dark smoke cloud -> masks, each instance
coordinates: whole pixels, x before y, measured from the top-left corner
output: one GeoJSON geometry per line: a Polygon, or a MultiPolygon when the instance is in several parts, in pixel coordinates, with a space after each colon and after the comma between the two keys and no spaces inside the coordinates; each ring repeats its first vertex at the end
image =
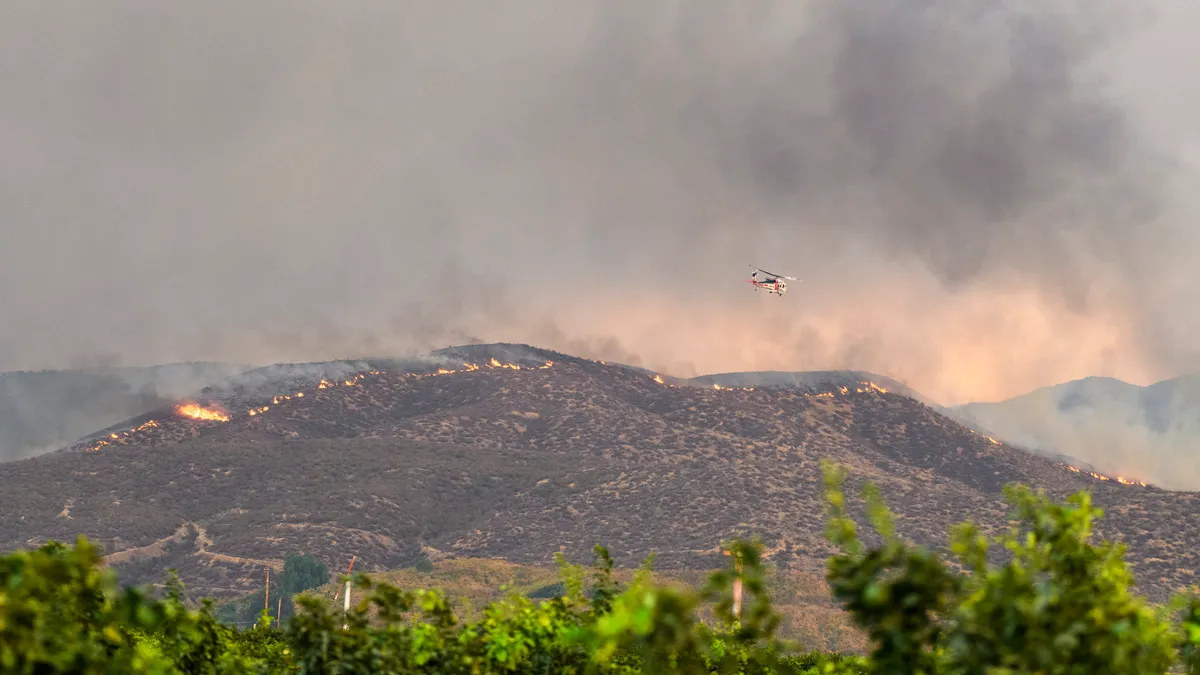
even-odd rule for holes
{"type": "Polygon", "coordinates": [[[1107,2],[1049,1],[1018,6],[981,0],[907,1],[480,3],[111,2],[101,5],[17,0],[0,6],[0,317],[0,369],[66,365],[77,354],[110,353],[131,364],[196,359],[265,363],[401,354],[477,340],[528,342],[688,375],[721,370],[855,368],[889,374],[946,403],[1013,395],[1045,383],[1096,374],[1143,381],[1196,369],[1195,235],[1169,187],[1173,169],[1161,137],[1148,137],[1142,108],[1105,81],[1129,18],[1107,2]],[[749,262],[806,280],[782,300],[753,293],[741,280],[749,262]]]}

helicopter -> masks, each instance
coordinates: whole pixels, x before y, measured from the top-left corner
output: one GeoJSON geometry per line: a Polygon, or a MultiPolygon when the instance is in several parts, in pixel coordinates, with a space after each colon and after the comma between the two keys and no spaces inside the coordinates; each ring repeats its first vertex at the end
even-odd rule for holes
{"type": "Polygon", "coordinates": [[[751,269],[755,270],[747,281],[755,286],[755,291],[761,288],[768,291],[768,293],[774,293],[780,296],[787,292],[787,284],[783,279],[797,281],[796,277],[775,274],[754,266],[750,265],[751,269]],[[760,280],[757,275],[761,272],[767,278],[760,280]]]}

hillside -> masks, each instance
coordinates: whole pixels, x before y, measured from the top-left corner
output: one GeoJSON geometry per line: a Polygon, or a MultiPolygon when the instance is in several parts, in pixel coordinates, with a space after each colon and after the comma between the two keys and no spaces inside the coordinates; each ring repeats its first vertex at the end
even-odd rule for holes
{"type": "Polygon", "coordinates": [[[55,450],[91,432],[145,413],[209,384],[240,374],[246,367],[228,364],[202,363],[170,364],[146,367],[117,367],[43,371],[19,371],[0,373],[0,461],[24,458],[55,450]]]}
{"type": "Polygon", "coordinates": [[[1200,490],[1200,378],[1200,374],[1167,380],[1143,387],[1110,378],[1093,377],[1044,388],[1001,402],[968,404],[951,408],[948,413],[955,418],[988,431],[998,437],[1038,452],[1073,457],[1101,472],[1134,473],[1163,487],[1187,490],[1200,490]]]}
{"type": "Polygon", "coordinates": [[[764,536],[776,566],[818,573],[826,557],[820,466],[824,458],[845,464],[858,479],[873,479],[898,513],[901,534],[940,547],[950,524],[971,517],[992,528],[1006,523],[1000,488],[1013,480],[1042,487],[1059,496],[1087,487],[1107,513],[1099,531],[1127,543],[1141,589],[1159,599],[1193,578],[1200,563],[1200,493],[1174,493],[1095,476],[993,441],[907,397],[870,383],[829,388],[717,388],[664,378],[641,370],[512,345],[483,345],[443,350],[425,362],[366,361],[354,376],[345,364],[279,365],[258,373],[248,386],[226,383],[200,396],[192,418],[168,406],[58,452],[0,466],[0,489],[10,499],[0,529],[0,549],[8,550],[83,533],[101,540],[128,582],[159,581],[164,568],[173,566],[196,591],[220,597],[241,593],[261,585],[263,566],[276,566],[293,549],[317,554],[336,570],[357,554],[356,569],[379,570],[408,566],[421,557],[501,558],[516,563],[547,563],[558,549],[575,561],[589,561],[592,544],[605,543],[621,565],[635,565],[653,551],[663,569],[711,568],[723,564],[718,548],[721,538],[750,531],[764,536]],[[322,373],[342,372],[341,379],[320,380],[322,373]]]}

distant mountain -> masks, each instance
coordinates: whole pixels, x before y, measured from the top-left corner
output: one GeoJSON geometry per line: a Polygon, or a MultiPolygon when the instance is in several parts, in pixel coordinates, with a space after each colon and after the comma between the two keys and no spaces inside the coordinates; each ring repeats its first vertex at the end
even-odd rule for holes
{"type": "Polygon", "coordinates": [[[140,367],[0,372],[0,461],[24,458],[51,451],[74,441],[83,435],[147,412],[209,384],[243,372],[248,367],[229,364],[197,362],[140,367]]]}
{"type": "Polygon", "coordinates": [[[949,415],[1005,440],[1041,453],[1070,456],[1105,473],[1137,476],[1168,489],[1200,490],[1200,373],[1167,380],[1143,387],[1112,378],[1092,377],[1043,388],[1002,402],[964,404],[947,409],[949,415]]]}
{"type": "Polygon", "coordinates": [[[991,532],[1008,524],[1000,488],[1012,481],[1044,488],[1057,498],[1086,487],[1107,514],[1097,531],[1127,544],[1141,590],[1160,600],[1185,583],[1200,565],[1200,494],[1170,492],[1095,476],[988,438],[877,382],[827,374],[780,386],[732,387],[737,378],[677,380],[639,369],[516,345],[475,345],[439,351],[419,360],[276,365],[227,379],[185,401],[165,405],[56,452],[0,466],[0,493],[7,497],[0,525],[0,551],[86,534],[106,546],[112,563],[130,583],[155,582],[172,566],[196,593],[228,597],[261,587],[263,567],[279,568],[286,553],[298,550],[315,554],[336,570],[357,555],[356,569],[371,571],[408,566],[423,557],[497,558],[519,563],[549,563],[557,550],[578,562],[588,561],[594,543],[608,545],[619,565],[635,565],[654,551],[659,569],[698,569],[723,565],[718,543],[725,537],[757,532],[777,567],[819,573],[831,549],[825,537],[820,465],[826,458],[851,468],[853,491],[864,478],[877,482],[896,513],[899,534],[944,551],[948,525],[971,517],[991,532]]]}

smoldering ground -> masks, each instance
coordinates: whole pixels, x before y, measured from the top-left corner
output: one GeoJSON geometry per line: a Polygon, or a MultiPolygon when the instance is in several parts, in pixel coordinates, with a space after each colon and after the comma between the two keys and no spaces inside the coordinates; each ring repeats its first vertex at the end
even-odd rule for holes
{"type": "Polygon", "coordinates": [[[851,367],[895,376],[942,403],[999,398],[1084,375],[1112,375],[1140,383],[1196,369],[1193,265],[1197,239],[1172,190],[1175,160],[1107,81],[1115,47],[1132,29],[1156,31],[1152,16],[1132,15],[1118,3],[1055,0],[1018,7],[979,0],[810,0],[806,2],[356,3],[47,3],[19,0],[0,7],[0,203],[5,224],[0,252],[0,368],[54,366],[79,353],[114,352],[133,363],[201,359],[264,363],[381,355],[478,340],[527,342],[689,375],[712,371],[851,367]],[[803,278],[783,299],[756,294],[742,281],[750,263],[803,278]]]}

